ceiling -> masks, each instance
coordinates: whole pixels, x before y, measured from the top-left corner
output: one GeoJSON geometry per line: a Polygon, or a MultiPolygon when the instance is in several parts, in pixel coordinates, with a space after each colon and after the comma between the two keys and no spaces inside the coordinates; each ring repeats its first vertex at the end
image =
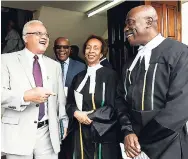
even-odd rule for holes
{"type": "MultiPolygon", "coordinates": [[[[27,1],[1,1],[1,6],[4,7],[15,8],[20,9],[33,11],[37,10],[42,6],[44,6],[58,8],[73,11],[81,12],[84,13],[99,5],[103,3],[108,3],[114,0],[91,0],[85,1],[87,0],[77,1],[41,1],[31,1],[25,0],[27,1]]],[[[181,0],[182,3],[184,3],[188,1],[188,0],[181,0]]],[[[103,10],[102,15],[106,15],[106,11],[104,11],[103,10]]]]}
{"type": "MultiPolygon", "coordinates": [[[[90,0],[88,1],[1,1],[1,6],[4,7],[15,8],[20,9],[33,11],[38,10],[41,6],[45,6],[49,7],[58,8],[66,10],[81,12],[85,13],[86,12],[99,5],[105,2],[106,3],[110,1],[111,0],[100,0],[96,1],[90,0]]],[[[103,14],[104,16],[106,12],[103,12],[103,14]]]]}

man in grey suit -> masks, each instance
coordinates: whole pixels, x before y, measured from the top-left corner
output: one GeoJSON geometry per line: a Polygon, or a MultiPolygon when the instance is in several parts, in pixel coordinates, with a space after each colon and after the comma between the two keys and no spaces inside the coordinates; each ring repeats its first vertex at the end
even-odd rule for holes
{"type": "MultiPolygon", "coordinates": [[[[82,63],[73,59],[69,58],[71,50],[70,43],[68,39],[64,37],[60,37],[56,39],[54,43],[54,52],[58,61],[61,63],[63,74],[63,81],[65,90],[68,91],[68,89],[71,85],[73,78],[80,72],[86,69],[86,68],[85,64],[82,63]]],[[[61,146],[61,150],[59,154],[59,159],[72,159],[72,154],[73,156],[72,150],[73,148],[71,142],[72,144],[72,134],[71,136],[72,122],[70,118],[69,123],[68,134],[67,138],[63,141],[61,146]]]]}
{"type": "Polygon", "coordinates": [[[1,82],[2,88],[1,104],[4,109],[5,107],[5,112],[3,113],[1,126],[2,130],[1,137],[1,151],[7,154],[7,159],[33,159],[33,157],[36,159],[57,159],[60,146],[61,139],[65,138],[68,125],[68,120],[65,109],[66,99],[64,92],[62,80],[62,71],[59,63],[43,55],[49,43],[49,36],[43,23],[37,20],[32,20],[25,24],[23,31],[23,37],[25,44],[25,49],[17,52],[2,55],[2,69],[1,82]],[[59,121],[63,122],[64,128],[64,136],[60,136],[59,121]]]}

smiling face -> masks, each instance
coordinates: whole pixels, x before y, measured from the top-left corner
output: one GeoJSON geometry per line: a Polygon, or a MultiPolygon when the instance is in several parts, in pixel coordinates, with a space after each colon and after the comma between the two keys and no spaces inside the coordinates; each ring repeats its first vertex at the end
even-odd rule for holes
{"type": "Polygon", "coordinates": [[[69,39],[63,38],[59,38],[57,39],[56,39],[54,47],[54,51],[58,60],[61,61],[66,61],[68,58],[70,54],[70,50],[71,50],[69,41],[67,40],[69,39]]]}
{"type": "Polygon", "coordinates": [[[102,49],[102,42],[97,39],[91,39],[87,42],[85,50],[85,57],[89,66],[93,66],[99,63],[100,63],[100,58],[104,55],[101,53],[102,49]]]}
{"type": "Polygon", "coordinates": [[[49,44],[49,37],[47,35],[47,31],[45,27],[40,23],[36,23],[38,22],[34,23],[33,23],[28,26],[26,34],[24,38],[26,48],[32,52],[36,54],[43,54],[46,50],[49,44]],[[43,35],[36,34],[37,32],[41,34],[43,35]]]}
{"type": "Polygon", "coordinates": [[[142,13],[141,11],[134,9],[136,10],[132,9],[128,14],[126,20],[126,25],[124,29],[125,35],[128,39],[129,43],[134,46],[141,45],[145,43],[145,39],[147,39],[148,32],[147,31],[147,26],[146,19],[142,13]]]}

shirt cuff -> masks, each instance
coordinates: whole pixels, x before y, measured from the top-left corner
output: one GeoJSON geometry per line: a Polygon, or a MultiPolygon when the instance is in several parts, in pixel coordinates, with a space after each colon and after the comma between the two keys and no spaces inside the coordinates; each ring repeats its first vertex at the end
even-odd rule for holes
{"type": "Polygon", "coordinates": [[[25,102],[24,99],[24,94],[21,98],[21,107],[28,105],[30,105],[30,102],[25,102]]]}
{"type": "Polygon", "coordinates": [[[64,118],[65,119],[61,119],[63,123],[63,127],[65,128],[69,128],[68,127],[69,120],[68,120],[64,118]]]}

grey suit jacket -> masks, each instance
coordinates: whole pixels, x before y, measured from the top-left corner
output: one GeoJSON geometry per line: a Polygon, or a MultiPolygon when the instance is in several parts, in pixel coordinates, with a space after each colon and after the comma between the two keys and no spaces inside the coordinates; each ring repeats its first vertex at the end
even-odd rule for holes
{"type": "MultiPolygon", "coordinates": [[[[28,105],[22,105],[22,101],[23,95],[25,91],[36,87],[32,73],[32,70],[28,64],[26,55],[25,50],[21,51],[2,55],[1,78],[1,105],[5,110],[4,114],[3,112],[1,127],[2,128],[1,135],[1,151],[7,153],[11,154],[24,155],[28,155],[32,154],[35,143],[37,127],[37,123],[38,119],[39,109],[36,105],[37,104],[32,102],[28,105]]],[[[62,72],[61,67],[59,63],[43,55],[43,60],[45,65],[46,71],[47,76],[43,80],[43,87],[47,88],[57,94],[56,96],[49,96],[47,103],[49,124],[49,128],[50,136],[53,148],[56,154],[60,151],[60,140],[59,119],[63,119],[64,128],[68,126],[68,120],[65,109],[66,100],[63,87],[62,78],[62,72]]]]}

